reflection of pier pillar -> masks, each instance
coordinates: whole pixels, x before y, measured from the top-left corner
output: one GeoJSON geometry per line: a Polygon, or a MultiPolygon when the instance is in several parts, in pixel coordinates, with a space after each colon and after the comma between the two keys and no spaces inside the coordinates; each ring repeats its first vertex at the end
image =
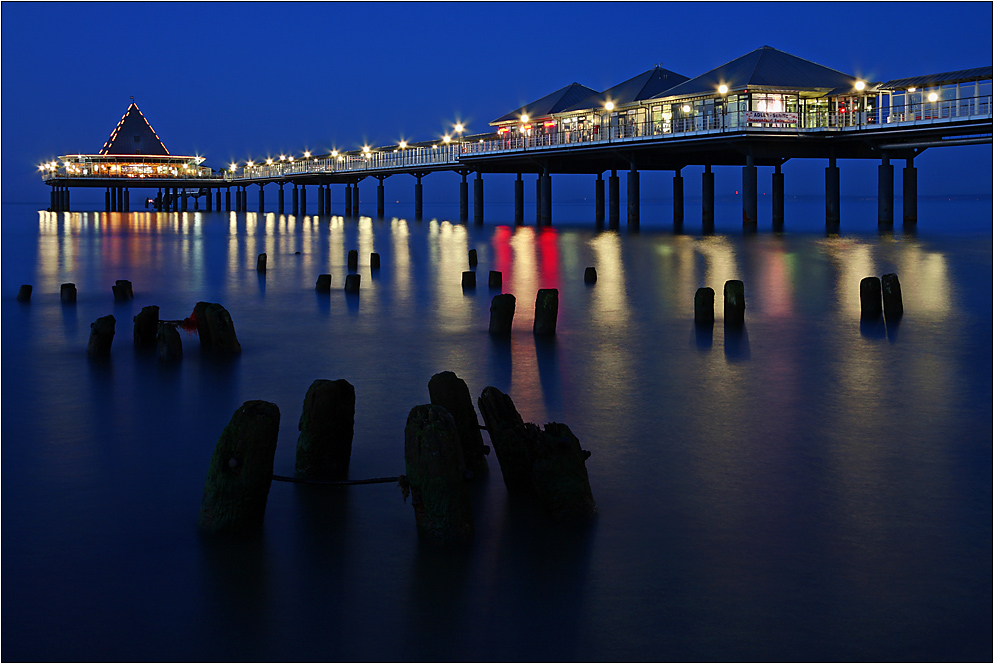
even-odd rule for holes
{"type": "Polygon", "coordinates": [[[182,190],[181,200],[182,208],[181,208],[184,212],[188,210],[188,197],[187,193],[185,189],[182,190]]]}
{"type": "Polygon", "coordinates": [[[552,183],[551,174],[546,170],[542,177],[542,225],[552,225],[552,183]]]}
{"type": "MultiPolygon", "coordinates": [[[[105,198],[104,196],[105,204],[105,212],[111,212],[111,196],[110,189],[108,186],[105,190],[105,198]]],[[[161,197],[161,191],[160,194],[161,197]]]]}
{"type": "Polygon", "coordinates": [[[894,197],[894,167],[889,161],[889,157],[885,154],[880,165],[878,165],[878,226],[883,227],[892,227],[894,219],[893,211],[894,197]]]}
{"type": "Polygon", "coordinates": [[[216,192],[216,209],[220,212],[222,208],[222,192],[220,186],[216,192]]]}
{"type": "Polygon", "coordinates": [[[291,213],[295,216],[299,216],[299,193],[298,186],[295,182],[293,186],[292,197],[292,202],[291,213]]]}
{"type": "Polygon", "coordinates": [[[300,188],[300,216],[303,217],[307,215],[306,208],[307,208],[306,201],[306,186],[302,184],[300,188]]]}
{"type": "Polygon", "coordinates": [[[414,215],[416,220],[420,221],[423,217],[423,187],[421,181],[423,176],[420,174],[415,174],[416,180],[414,191],[415,202],[414,203],[414,215]]]}
{"type": "Polygon", "coordinates": [[[702,220],[703,232],[708,233],[713,232],[714,226],[714,207],[715,203],[714,194],[714,174],[711,169],[711,164],[706,164],[705,170],[702,174],[702,220]]]}
{"type": "Polygon", "coordinates": [[[542,225],[542,175],[539,173],[536,180],[536,225],[542,225]]]}
{"type": "Polygon", "coordinates": [[[324,204],[325,199],[324,194],[324,185],[319,183],[317,192],[318,206],[317,214],[319,217],[323,217],[325,213],[324,204]]]}
{"type": "Polygon", "coordinates": [[[377,176],[378,183],[376,192],[377,212],[377,218],[382,219],[385,214],[385,186],[384,184],[385,176],[377,176]]]}
{"type": "Polygon", "coordinates": [[[840,174],[835,157],[829,157],[829,165],[825,170],[826,219],[826,224],[828,232],[837,232],[840,224],[840,174]]]}
{"type": "Polygon", "coordinates": [[[757,168],[755,165],[753,156],[751,154],[746,157],[746,164],[742,170],[742,176],[743,228],[749,230],[756,230],[758,223],[758,191],[757,168]]]}
{"type": "Polygon", "coordinates": [[[264,197],[264,185],[260,183],[259,188],[259,208],[258,210],[261,215],[264,211],[264,204],[265,206],[264,197]]]}
{"type": "Polygon", "coordinates": [[[116,192],[117,202],[117,212],[124,212],[123,201],[123,194],[124,190],[123,187],[118,187],[116,192]]]}
{"type": "Polygon", "coordinates": [[[225,189],[225,212],[231,212],[231,191],[230,186],[225,189]]]}
{"type": "Polygon", "coordinates": [[[352,198],[352,213],[354,217],[359,218],[360,216],[360,190],[359,181],[354,183],[352,198]]]}
{"type": "Polygon", "coordinates": [[[639,179],[639,174],[633,164],[627,176],[627,224],[630,229],[638,229],[640,224],[640,202],[639,179]]]}
{"type": "Polygon", "coordinates": [[[484,218],[484,189],[482,176],[482,172],[477,172],[474,182],[474,223],[479,224],[483,224],[484,218]]]}
{"type": "Polygon", "coordinates": [[[352,183],[346,182],[345,196],[344,201],[345,205],[344,214],[345,217],[352,217],[352,183]]]}
{"type": "Polygon", "coordinates": [[[604,182],[601,172],[598,172],[595,182],[595,223],[598,229],[603,227],[605,217],[604,182]]]}
{"type": "Polygon", "coordinates": [[[65,211],[71,211],[70,200],[70,189],[67,187],[65,191],[65,211]]]}
{"type": "Polygon", "coordinates": [[[285,211],[285,198],[284,183],[279,183],[278,198],[278,214],[283,215],[285,211]]]}
{"type": "Polygon", "coordinates": [[[468,192],[467,171],[459,171],[462,178],[459,187],[459,222],[465,222],[468,220],[468,192]]]}
{"type": "Polygon", "coordinates": [[[514,221],[515,225],[523,225],[524,204],[523,182],[521,173],[517,173],[514,183],[514,221]]]}
{"type": "Polygon", "coordinates": [[[328,217],[332,216],[331,188],[330,183],[324,186],[324,206],[325,212],[328,217]]]}
{"type": "Polygon", "coordinates": [[[772,177],[772,226],[774,231],[782,231],[784,226],[784,176],[782,172],[782,164],[778,162],[775,166],[775,171],[772,177]]]}
{"type": "Polygon", "coordinates": [[[903,218],[904,224],[917,224],[917,169],[913,165],[913,157],[906,160],[907,165],[903,170],[903,218]]]}
{"type": "Polygon", "coordinates": [[[673,191],[673,219],[675,223],[683,223],[685,213],[684,196],[684,180],[681,174],[681,169],[675,169],[672,185],[673,191]]]}
{"type": "Polygon", "coordinates": [[[616,170],[612,170],[608,180],[608,220],[610,229],[618,229],[620,224],[620,182],[616,170]]]}

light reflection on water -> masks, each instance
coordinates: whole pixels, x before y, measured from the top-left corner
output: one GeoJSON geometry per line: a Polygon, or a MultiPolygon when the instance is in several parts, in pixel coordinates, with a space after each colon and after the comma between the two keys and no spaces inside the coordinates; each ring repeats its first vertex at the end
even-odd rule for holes
{"type": "Polygon", "coordinates": [[[990,252],[965,241],[885,237],[631,235],[582,229],[466,226],[446,221],[220,213],[39,213],[34,233],[4,241],[5,276],[18,264],[35,289],[30,306],[3,298],[4,659],[331,659],[975,659],[988,653],[991,597],[991,436],[990,252]],[[347,378],[358,392],[352,477],[402,473],[403,426],[411,406],[427,401],[427,380],[442,369],[457,372],[476,398],[487,384],[509,392],[527,422],[566,421],[592,455],[587,465],[600,516],[589,530],[562,529],[507,500],[494,455],[487,480],[473,492],[477,535],[470,552],[440,553],[418,546],[411,511],[393,486],[358,487],[333,494],[311,487],[273,486],[263,540],[235,547],[200,541],[194,530],[206,465],[218,435],[237,405],[256,397],[276,402],[282,411],[276,473],[292,474],[299,407],[314,378],[347,378]],[[158,304],[162,319],[185,318],[198,300],[221,301],[232,314],[244,354],[227,364],[200,355],[196,336],[185,335],[183,363],[167,368],[131,349],[131,318],[146,304],[158,304]],[[904,291],[906,317],[879,336],[859,325],[859,279],[897,271],[904,291]],[[497,269],[518,301],[511,339],[490,338],[488,271],[497,269]],[[84,356],[90,321],[109,312],[118,320],[112,361],[92,364],[84,356]],[[531,334],[537,289],[560,289],[559,333],[550,341],[531,334]],[[746,328],[739,334],[723,325],[722,286],[730,278],[746,283],[746,328]],[[717,292],[714,329],[695,333],[692,295],[702,285],[717,292]],[[362,294],[351,299],[342,292],[349,250],[358,249],[362,294]],[[135,301],[115,304],[109,288],[117,278],[133,280],[135,301]],[[461,288],[470,248],[479,254],[476,289],[461,288]],[[59,285],[72,280],[80,290],[75,308],[59,304],[59,285]],[[334,275],[331,295],[313,291],[320,273],[334,275]],[[586,266],[598,269],[595,286],[582,282],[586,266]],[[260,276],[254,261],[265,251],[269,270],[260,276]],[[368,267],[373,251],[381,254],[381,270],[368,267]]]}

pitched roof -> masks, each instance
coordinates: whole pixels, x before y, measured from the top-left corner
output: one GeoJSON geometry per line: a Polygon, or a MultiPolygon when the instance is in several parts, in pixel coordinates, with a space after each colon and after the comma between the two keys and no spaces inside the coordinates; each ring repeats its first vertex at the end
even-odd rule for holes
{"type": "Polygon", "coordinates": [[[981,80],[992,79],[992,66],[987,66],[972,69],[899,79],[889,81],[878,86],[883,89],[895,90],[913,87],[921,88],[981,80]]]}
{"type": "Polygon", "coordinates": [[[610,88],[594,95],[564,110],[567,111],[580,110],[603,107],[605,103],[609,101],[613,102],[616,106],[654,97],[688,80],[688,77],[676,73],[657,65],[657,66],[610,88]]]}
{"type": "Polygon", "coordinates": [[[575,82],[506,114],[488,123],[495,124],[511,121],[517,121],[522,114],[526,114],[531,118],[535,119],[548,116],[556,112],[562,111],[591,96],[598,93],[594,90],[575,82]]]}
{"type": "Polygon", "coordinates": [[[727,85],[730,90],[744,89],[753,86],[773,87],[800,90],[831,89],[853,86],[855,77],[784,52],[769,46],[764,46],[698,76],[655,96],[654,98],[715,93],[720,85],[727,85]]]}
{"type": "Polygon", "coordinates": [[[158,155],[166,156],[170,154],[133,101],[114,130],[99,152],[102,155],[158,155]]]}

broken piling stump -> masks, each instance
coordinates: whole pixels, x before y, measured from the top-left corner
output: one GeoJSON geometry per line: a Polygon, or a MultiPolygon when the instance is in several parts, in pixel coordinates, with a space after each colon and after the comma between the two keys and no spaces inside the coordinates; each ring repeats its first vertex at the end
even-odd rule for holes
{"type": "Polygon", "coordinates": [[[507,335],[511,334],[513,318],[515,309],[515,297],[511,294],[500,294],[493,297],[490,312],[489,333],[496,335],[507,335]]]}
{"type": "Polygon", "coordinates": [[[352,271],[357,270],[358,264],[358,250],[349,250],[347,258],[348,269],[352,271]]]}
{"type": "Polygon", "coordinates": [[[116,320],[113,315],[109,315],[98,318],[95,322],[91,323],[91,330],[87,350],[88,357],[97,358],[109,357],[115,332],[115,328],[116,320]]]}
{"type": "Polygon", "coordinates": [[[262,253],[258,255],[257,262],[257,272],[264,273],[267,271],[267,253],[262,253]]]}
{"type": "Polygon", "coordinates": [[[865,277],[860,281],[859,290],[861,314],[861,318],[869,320],[873,320],[879,318],[882,313],[882,299],[881,280],[876,277],[865,277]]]}
{"type": "Polygon", "coordinates": [[[476,275],[475,271],[463,271],[462,274],[462,279],[461,284],[463,289],[475,289],[476,285],[476,275]]]}
{"type": "Polygon", "coordinates": [[[275,404],[260,400],[246,401],[237,409],[218,439],[209,467],[204,489],[198,524],[201,531],[236,535],[261,531],[273,473],[273,466],[279,428],[280,412],[275,404]]]}
{"type": "Polygon", "coordinates": [[[297,443],[295,468],[297,477],[312,480],[339,480],[347,478],[353,441],[355,408],[355,388],[345,379],[334,380],[318,379],[313,382],[306,393],[298,426],[300,432],[297,443]]]}
{"type": "Polygon", "coordinates": [[[159,329],[159,306],[151,305],[142,308],[140,312],[133,317],[134,327],[133,333],[134,347],[141,349],[149,349],[157,347],[157,337],[159,329]]]}
{"type": "Polygon", "coordinates": [[[361,274],[347,274],[344,289],[346,293],[351,293],[358,294],[360,290],[360,286],[361,274]]]}
{"type": "Polygon", "coordinates": [[[202,348],[225,354],[238,354],[241,350],[229,312],[219,303],[198,302],[194,309],[194,316],[202,348]]]}
{"type": "Polygon", "coordinates": [[[63,283],[60,288],[60,299],[63,304],[75,304],[77,300],[77,291],[75,283],[63,283]]]}
{"type": "Polygon", "coordinates": [[[134,299],[133,287],[131,282],[127,280],[117,280],[112,289],[115,301],[128,301],[134,299]]]}
{"type": "Polygon", "coordinates": [[[370,253],[370,269],[380,269],[380,256],[377,252],[370,253]]]}
{"type": "Polygon", "coordinates": [[[465,465],[474,476],[483,474],[489,469],[485,457],[490,452],[489,447],[484,444],[470,392],[466,383],[450,370],[433,375],[428,384],[428,388],[431,404],[445,408],[453,418],[456,425],[465,465]]]}
{"type": "Polygon", "coordinates": [[[20,286],[18,293],[15,299],[20,302],[29,302],[32,294],[33,288],[31,285],[26,284],[20,286]]]}
{"type": "Polygon", "coordinates": [[[883,305],[884,314],[887,319],[892,321],[903,316],[903,301],[901,287],[896,273],[890,273],[882,276],[881,281],[883,305]]]}
{"type": "Polygon", "coordinates": [[[468,261],[470,267],[475,267],[478,263],[477,249],[470,249],[468,253],[468,261]]]}
{"type": "Polygon", "coordinates": [[[440,544],[466,543],[473,538],[473,521],[468,489],[465,479],[465,467],[454,419],[443,407],[431,405],[419,405],[410,410],[405,429],[405,455],[406,481],[410,491],[419,536],[429,541],[440,544]]]}
{"type": "Polygon", "coordinates": [[[540,289],[537,294],[535,308],[535,314],[533,326],[533,333],[537,335],[554,335],[556,330],[558,311],[558,289],[540,289]]]}
{"type": "Polygon", "coordinates": [[[316,292],[330,292],[331,288],[332,280],[332,274],[322,274],[318,276],[315,287],[316,292]]]}
{"type": "Polygon", "coordinates": [[[713,325],[714,321],[714,302],[715,294],[713,289],[709,287],[703,287],[696,290],[694,301],[695,324],[699,326],[706,326],[713,325]]]}
{"type": "Polygon", "coordinates": [[[158,356],[160,361],[170,363],[178,361],[182,358],[182,340],[175,324],[159,321],[157,329],[157,342],[158,356]]]}
{"type": "Polygon", "coordinates": [[[744,285],[742,281],[738,280],[727,280],[724,285],[724,321],[725,325],[731,325],[740,326],[744,324],[745,299],[744,296],[744,285]]]}
{"type": "Polygon", "coordinates": [[[596,283],[597,279],[597,275],[595,267],[585,267],[584,278],[584,282],[587,284],[592,284],[596,283]]]}
{"type": "Polygon", "coordinates": [[[504,482],[509,494],[513,496],[534,498],[534,488],[532,474],[532,451],[534,447],[534,432],[527,429],[509,396],[492,386],[487,386],[478,400],[478,405],[499,463],[504,482]]]}

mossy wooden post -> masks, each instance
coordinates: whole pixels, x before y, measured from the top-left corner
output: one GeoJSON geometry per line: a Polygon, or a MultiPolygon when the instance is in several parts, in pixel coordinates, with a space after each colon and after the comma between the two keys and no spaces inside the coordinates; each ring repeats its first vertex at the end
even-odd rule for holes
{"type": "Polygon", "coordinates": [[[744,324],[745,298],[744,295],[744,285],[742,281],[738,280],[727,280],[724,285],[724,321],[725,325],[729,325],[740,326],[744,324]]]}
{"type": "Polygon", "coordinates": [[[174,362],[179,361],[182,357],[182,341],[175,324],[160,321],[158,324],[157,335],[158,357],[161,362],[174,362]]]}
{"type": "Polygon", "coordinates": [[[461,284],[463,289],[475,289],[476,285],[476,275],[475,271],[462,271],[462,277],[461,284]]]}
{"type": "Polygon", "coordinates": [[[488,282],[488,287],[492,289],[502,289],[502,273],[499,271],[489,271],[488,282]]]}
{"type": "Polygon", "coordinates": [[[537,294],[535,308],[535,314],[533,328],[534,335],[554,335],[556,331],[558,311],[558,289],[540,289],[537,294]]]}
{"type": "Polygon", "coordinates": [[[715,294],[713,289],[709,287],[698,288],[695,294],[694,301],[695,324],[699,326],[709,326],[714,324],[714,304],[715,294]]]}
{"type": "Polygon", "coordinates": [[[890,273],[882,276],[881,280],[884,316],[889,320],[893,321],[903,315],[903,301],[901,288],[898,276],[894,273],[890,273]]]}
{"type": "Polygon", "coordinates": [[[261,273],[265,273],[267,269],[267,253],[262,253],[258,255],[257,262],[257,272],[261,273]]]}
{"type": "Polygon", "coordinates": [[[322,274],[318,276],[315,287],[316,292],[330,292],[331,288],[332,280],[332,274],[322,274]]]}
{"type": "Polygon", "coordinates": [[[133,335],[134,347],[141,349],[149,349],[156,348],[159,323],[159,306],[151,305],[142,308],[138,315],[133,317],[134,326],[133,335]]]}
{"type": "Polygon", "coordinates": [[[347,260],[348,270],[353,271],[357,270],[358,266],[358,250],[350,250],[348,253],[347,260]]]}
{"type": "Polygon", "coordinates": [[[487,386],[478,400],[478,406],[485,423],[499,463],[505,485],[510,495],[534,497],[534,488],[532,474],[532,452],[537,427],[526,428],[510,397],[493,386],[487,386]]]}
{"type": "Polygon", "coordinates": [[[131,282],[127,280],[117,280],[116,283],[111,287],[116,301],[128,301],[134,299],[133,287],[131,282]]]}
{"type": "Polygon", "coordinates": [[[516,301],[513,294],[500,294],[493,297],[490,312],[489,333],[496,335],[507,335],[511,334],[516,301]]]}
{"type": "Polygon", "coordinates": [[[473,520],[468,490],[465,480],[465,467],[454,419],[443,407],[431,405],[419,405],[410,410],[405,429],[405,471],[410,490],[419,535],[426,540],[439,544],[462,543],[470,541],[473,536],[473,520]]]}
{"type": "Polygon", "coordinates": [[[77,300],[77,291],[75,283],[63,283],[60,288],[60,299],[63,304],[75,304],[77,300]]]}
{"type": "Polygon", "coordinates": [[[590,266],[585,268],[584,277],[584,282],[587,284],[595,284],[597,280],[597,275],[595,267],[590,266]]]}
{"type": "Polygon", "coordinates": [[[113,315],[108,315],[97,319],[91,325],[91,330],[87,350],[88,357],[95,358],[109,357],[115,332],[116,320],[113,315]]]}
{"type": "Polygon", "coordinates": [[[29,302],[31,298],[33,288],[30,284],[25,284],[20,286],[18,293],[16,297],[17,301],[22,302],[29,302]]]}
{"type": "Polygon", "coordinates": [[[859,290],[861,314],[861,318],[869,320],[874,320],[879,318],[882,313],[882,299],[881,280],[876,277],[865,277],[860,281],[859,290]]]}
{"type": "Polygon", "coordinates": [[[206,532],[236,535],[261,531],[273,473],[273,465],[279,429],[280,412],[275,404],[259,400],[246,402],[236,410],[217,442],[207,474],[198,524],[200,529],[206,532]]]}
{"type": "Polygon", "coordinates": [[[345,479],[348,474],[354,431],[355,401],[355,388],[345,379],[335,380],[318,379],[313,382],[306,393],[298,426],[299,434],[296,450],[296,475],[301,478],[315,480],[334,480],[345,479]]]}
{"type": "Polygon", "coordinates": [[[532,472],[535,489],[540,501],[554,518],[565,520],[581,519],[593,515],[596,510],[585,465],[589,453],[581,449],[578,439],[574,436],[567,425],[553,422],[545,425],[542,435],[537,437],[533,460],[532,472]]]}
{"type": "Polygon", "coordinates": [[[445,408],[454,419],[466,467],[475,475],[481,474],[487,471],[488,467],[485,457],[489,452],[489,448],[484,444],[472,399],[466,383],[453,372],[445,371],[434,375],[429,381],[428,388],[431,404],[445,408]]]}
{"type": "Polygon", "coordinates": [[[217,303],[198,302],[194,309],[194,318],[197,324],[201,347],[224,354],[238,354],[241,350],[229,312],[221,305],[217,303]]]}

